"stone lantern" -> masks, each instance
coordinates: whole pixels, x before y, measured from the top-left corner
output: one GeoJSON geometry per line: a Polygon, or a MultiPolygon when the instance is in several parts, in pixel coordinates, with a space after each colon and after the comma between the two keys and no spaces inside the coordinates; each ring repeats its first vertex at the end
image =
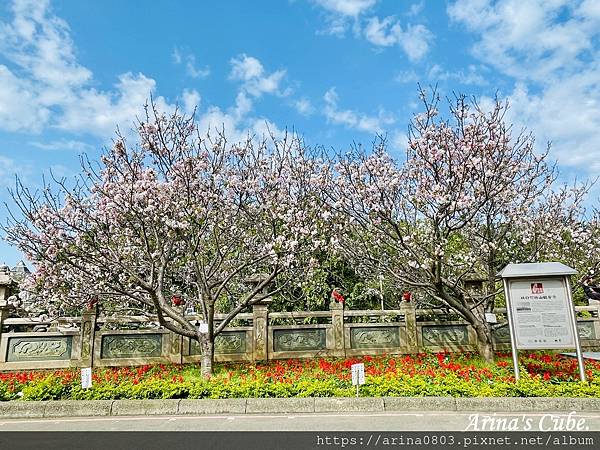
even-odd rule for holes
{"type": "Polygon", "coordinates": [[[0,303],[5,303],[8,298],[11,294],[15,283],[13,277],[11,276],[11,272],[8,266],[3,263],[0,267],[0,303]]]}
{"type": "Polygon", "coordinates": [[[478,274],[474,273],[473,274],[467,275],[464,280],[464,286],[465,290],[469,292],[471,295],[476,296],[483,294],[484,290],[484,284],[488,279],[478,274]]]}
{"type": "MultiPolygon", "coordinates": [[[[269,275],[264,273],[259,273],[251,276],[243,280],[250,285],[253,290],[270,277],[269,275]]],[[[262,305],[266,306],[272,303],[273,299],[269,296],[270,297],[266,297],[258,302],[254,303],[256,305],[262,305]]],[[[268,294],[268,288],[269,284],[267,283],[263,288],[261,293],[258,295],[264,295],[268,294]]]]}
{"type": "MultiPolygon", "coordinates": [[[[252,305],[253,321],[253,333],[254,339],[253,358],[255,361],[268,360],[268,306],[273,300],[269,295],[252,305]]],[[[245,282],[249,284],[253,290],[270,277],[268,274],[259,273],[246,278],[245,282]]],[[[259,295],[268,295],[268,283],[259,295]]]]}

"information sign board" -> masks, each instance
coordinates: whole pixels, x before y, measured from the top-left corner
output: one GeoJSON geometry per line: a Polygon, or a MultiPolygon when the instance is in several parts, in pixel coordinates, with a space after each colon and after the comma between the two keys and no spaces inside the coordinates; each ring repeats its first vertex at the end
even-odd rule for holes
{"type": "Polygon", "coordinates": [[[517,349],[552,349],[575,348],[575,332],[570,315],[571,304],[565,283],[566,278],[526,278],[524,279],[513,279],[508,282],[510,297],[510,306],[515,331],[516,345],[517,349]]]}
{"type": "Polygon", "coordinates": [[[575,275],[577,271],[559,262],[545,262],[541,263],[531,263],[509,264],[498,274],[503,280],[510,334],[515,380],[519,381],[519,372],[518,349],[554,349],[575,348],[581,380],[586,381],[584,361],[577,329],[577,320],[571,292],[570,276],[575,275]]]}

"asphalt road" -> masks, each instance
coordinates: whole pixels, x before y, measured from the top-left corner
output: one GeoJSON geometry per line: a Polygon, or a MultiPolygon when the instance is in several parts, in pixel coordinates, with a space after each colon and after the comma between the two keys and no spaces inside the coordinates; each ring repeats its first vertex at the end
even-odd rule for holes
{"type": "Polygon", "coordinates": [[[0,419],[0,432],[7,431],[263,431],[578,431],[600,431],[600,412],[573,413],[569,416],[567,412],[511,413],[439,412],[389,412],[385,413],[359,413],[247,415],[177,416],[95,417],[39,419],[0,419]]]}

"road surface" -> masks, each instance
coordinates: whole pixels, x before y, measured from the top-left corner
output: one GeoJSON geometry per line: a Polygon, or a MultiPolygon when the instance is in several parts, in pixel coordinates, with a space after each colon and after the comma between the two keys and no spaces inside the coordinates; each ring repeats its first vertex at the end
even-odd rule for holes
{"type": "Polygon", "coordinates": [[[93,417],[70,418],[28,419],[0,419],[0,431],[240,431],[575,431],[574,427],[580,427],[579,431],[600,431],[600,412],[566,413],[540,412],[534,413],[428,412],[396,412],[364,413],[258,414],[235,415],[177,416],[93,417]]]}

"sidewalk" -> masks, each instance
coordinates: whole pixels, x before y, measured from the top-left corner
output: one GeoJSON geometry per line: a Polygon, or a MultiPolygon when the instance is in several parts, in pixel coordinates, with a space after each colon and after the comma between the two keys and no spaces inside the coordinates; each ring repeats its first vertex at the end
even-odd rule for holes
{"type": "Polygon", "coordinates": [[[221,414],[232,415],[304,413],[324,413],[433,411],[446,412],[535,412],[539,411],[568,412],[600,412],[600,398],[509,398],[501,397],[479,398],[423,397],[334,398],[323,397],[321,398],[264,398],[230,399],[102,400],[87,401],[83,400],[49,401],[20,401],[0,402],[0,417],[5,419],[18,418],[98,417],[102,416],[195,415],[210,415],[221,414]]]}

